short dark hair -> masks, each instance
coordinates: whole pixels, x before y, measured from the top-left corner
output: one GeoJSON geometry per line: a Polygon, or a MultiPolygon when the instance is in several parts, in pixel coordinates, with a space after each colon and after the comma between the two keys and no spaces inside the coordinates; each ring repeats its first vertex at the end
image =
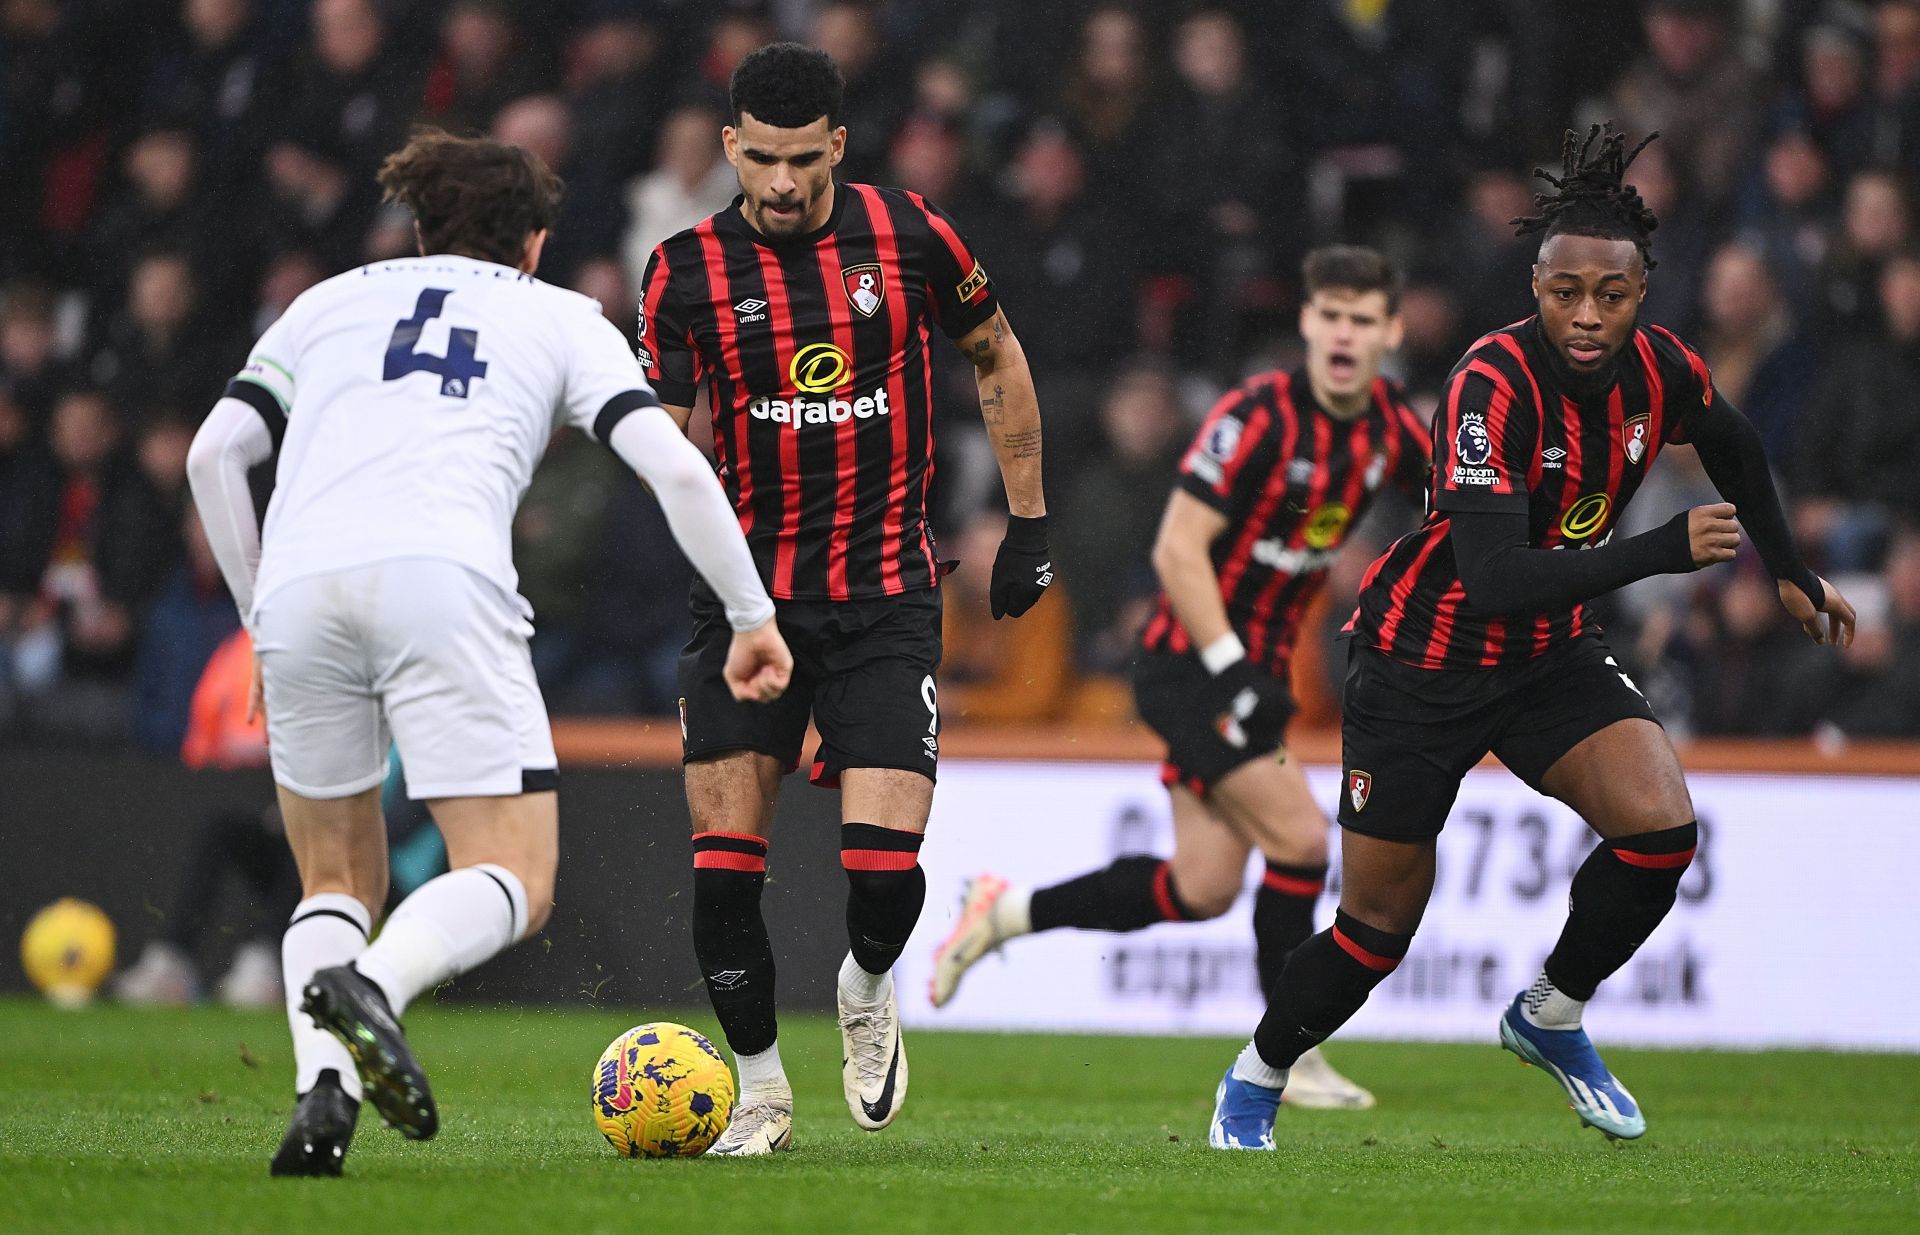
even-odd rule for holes
{"type": "Polygon", "coordinates": [[[1380,292],[1386,296],[1389,314],[1398,312],[1403,288],[1401,274],[1383,255],[1371,248],[1347,245],[1330,245],[1314,249],[1308,253],[1302,264],[1303,288],[1308,299],[1322,290],[1339,290],[1357,293],[1380,292]]]}
{"type": "Polygon", "coordinates": [[[1631,163],[1659,134],[1650,133],[1629,151],[1626,136],[1610,122],[1592,125],[1584,137],[1571,128],[1564,133],[1561,176],[1557,177],[1537,167],[1533,174],[1551,185],[1554,191],[1535,194],[1536,214],[1511,220],[1518,236],[1544,232],[1543,241],[1562,234],[1633,241],[1648,271],[1656,265],[1651,253],[1651,234],[1659,225],[1656,215],[1624,177],[1631,163]]]}
{"type": "Polygon", "coordinates": [[[377,175],[386,201],[397,202],[411,210],[419,227],[423,249],[428,253],[457,253],[514,267],[520,263],[528,234],[552,228],[565,186],[538,156],[522,148],[483,138],[460,138],[432,127],[416,128],[406,146],[387,157],[377,175]]]}
{"type": "Polygon", "coordinates": [[[762,46],[742,59],[731,74],[729,90],[735,125],[748,113],[761,122],[782,129],[804,128],[824,116],[831,127],[836,123],[844,92],[844,79],[831,58],[823,50],[792,42],[780,42],[762,46]]]}

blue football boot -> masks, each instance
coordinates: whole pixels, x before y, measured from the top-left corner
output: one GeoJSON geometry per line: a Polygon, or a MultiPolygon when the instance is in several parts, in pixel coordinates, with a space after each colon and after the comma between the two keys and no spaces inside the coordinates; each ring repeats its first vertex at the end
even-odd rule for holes
{"type": "Polygon", "coordinates": [[[1516,996],[1500,1020],[1500,1037],[1503,1047],[1525,1062],[1546,1070],[1561,1084],[1581,1121],[1614,1139],[1635,1139],[1646,1132],[1646,1121],[1631,1093],[1609,1072],[1583,1029],[1561,1030],[1542,1029],[1527,1021],[1521,1010],[1522,996],[1516,996]]]}
{"type": "Polygon", "coordinates": [[[1214,1149],[1274,1151],[1272,1131],[1283,1090],[1269,1088],[1236,1078],[1230,1066],[1219,1085],[1208,1138],[1209,1145],[1214,1149]]]}

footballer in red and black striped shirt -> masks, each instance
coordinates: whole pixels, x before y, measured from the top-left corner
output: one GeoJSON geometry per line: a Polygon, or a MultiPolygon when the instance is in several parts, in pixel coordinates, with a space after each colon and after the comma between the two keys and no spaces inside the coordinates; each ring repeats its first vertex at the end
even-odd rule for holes
{"type": "Polygon", "coordinates": [[[1296,1060],[1343,1024],[1405,955],[1435,880],[1435,843],[1466,771],[1491,752],[1528,785],[1576,810],[1603,840],[1572,877],[1569,918],[1540,975],[1508,1005],[1498,1025],[1502,1044],[1558,1081],[1581,1121],[1619,1139],[1641,1136],[1647,1124],[1633,1096],[1610,1074],[1581,1027],[1581,1012],[1599,984],[1627,961],[1669,911],[1699,838],[1680,764],[1652,710],[1604,642],[1583,602],[1638,579],[1732,560],[1744,527],[1790,611],[1817,642],[1850,642],[1855,615],[1844,598],[1803,564],[1790,537],[1757,432],[1714,388],[1704,361],[1666,330],[1639,322],[1657,220],[1623,176],[1634,155],[1622,134],[1597,124],[1585,135],[1568,132],[1561,170],[1518,231],[1543,236],[1531,279],[1539,314],[1478,341],[1455,370],[1433,427],[1433,474],[1425,526],[1396,543],[1369,571],[1353,623],[1343,704],[1342,902],[1332,927],[1294,950],[1253,1041],[1228,1073],[1216,1105],[1214,1143],[1271,1145],[1272,1113],[1296,1060]],[[1612,532],[1663,444],[1690,443],[1725,501],[1679,513],[1657,530],[1621,540],[1612,532]]]}
{"type": "Polygon", "coordinates": [[[1639,326],[1613,368],[1612,380],[1597,386],[1564,380],[1539,317],[1496,330],[1476,343],[1453,370],[1432,428],[1436,466],[1429,513],[1421,529],[1397,542],[1367,571],[1352,628],[1359,641],[1398,662],[1425,669],[1480,669],[1526,662],[1597,628],[1584,600],[1517,614],[1469,602],[1450,530],[1460,512],[1525,513],[1529,548],[1588,549],[1607,545],[1622,514],[1665,444],[1688,441],[1690,418],[1713,409],[1714,393],[1705,361],[1670,332],[1656,325],[1639,326]]]}
{"type": "Polygon", "coordinates": [[[793,681],[780,701],[765,705],[736,701],[723,680],[730,632],[710,591],[695,585],[693,634],[680,662],[680,704],[687,787],[695,834],[695,946],[713,1003],[739,1064],[741,1103],[715,1154],[771,1153],[791,1145],[791,1097],[778,1061],[770,948],[758,901],[779,776],[796,766],[810,719],[821,734],[812,779],[842,788],[850,952],[840,978],[845,1091],[851,1115],[865,1128],[884,1128],[900,1109],[908,1079],[889,973],[917,918],[925,892],[916,854],[930,808],[939,745],[940,563],[926,509],[933,464],[931,351],[936,334],[954,342],[976,367],[983,417],[1006,484],[1011,520],[991,573],[992,616],[1021,616],[1053,580],[1041,479],[1041,424],[1031,376],[983,265],[949,216],[914,192],[834,181],[847,133],[835,121],[844,84],[826,54],[797,44],[771,44],[742,59],[731,81],[733,121],[721,134],[742,195],[713,217],[664,241],[651,256],[641,291],[640,361],[667,410],[686,425],[700,391],[709,398],[718,468],[794,655],[793,681]]]}
{"type": "MultiPolygon", "coordinates": [[[[959,925],[936,954],[932,1001],[945,1004],[969,966],[1013,935],[1061,928],[1135,930],[1157,923],[1215,917],[1238,899],[1250,851],[1258,844],[1267,866],[1254,900],[1257,958],[1263,987],[1276,982],[1291,949],[1312,934],[1314,906],[1325,882],[1328,824],[1295,763],[1274,757],[1293,707],[1286,679],[1303,615],[1350,530],[1383,487],[1418,495],[1428,472],[1427,426],[1379,369],[1400,338],[1399,281],[1392,267],[1374,250],[1331,245],[1305,259],[1300,330],[1307,347],[1303,368],[1260,374],[1221,399],[1199,429],[1168,504],[1153,556],[1164,591],[1143,636],[1134,682],[1139,714],[1169,745],[1163,778],[1173,798],[1175,849],[1170,859],[1130,854],[1097,871],[1029,892],[987,875],[971,881],[959,925]]],[[[1290,1097],[1299,1105],[1362,1107],[1373,1098],[1315,1056],[1303,1063],[1290,1097]]]]}

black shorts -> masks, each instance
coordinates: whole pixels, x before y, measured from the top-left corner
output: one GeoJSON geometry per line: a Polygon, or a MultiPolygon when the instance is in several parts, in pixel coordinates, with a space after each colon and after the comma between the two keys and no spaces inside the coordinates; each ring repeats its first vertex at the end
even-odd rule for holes
{"type": "Polygon", "coordinates": [[[720,605],[697,580],[691,603],[695,629],[679,660],[678,679],[684,762],[695,762],[739,749],[771,755],[787,770],[797,769],[810,717],[822,735],[810,773],[814,784],[837,788],[840,773],[849,768],[898,768],[936,777],[939,718],[934,676],[942,658],[940,590],[916,590],[896,597],[847,601],[776,600],[776,619],[796,661],[791,685],[772,705],[735,701],[722,676],[733,633],[720,605]]]}
{"type": "Polygon", "coordinates": [[[1521,665],[1485,670],[1426,670],[1396,662],[1358,640],[1351,640],[1342,703],[1343,782],[1338,817],[1342,828],[1383,839],[1412,842],[1431,840],[1441,832],[1464,774],[1490,752],[1533,789],[1539,790],[1546,771],[1581,740],[1620,720],[1634,718],[1658,721],[1647,701],[1621,670],[1603,639],[1584,634],[1521,665]]]}
{"type": "Polygon", "coordinates": [[[1141,719],[1165,741],[1170,749],[1162,770],[1162,784],[1184,786],[1203,799],[1227,775],[1247,763],[1271,757],[1281,744],[1233,746],[1221,733],[1207,703],[1212,693],[1212,677],[1196,655],[1142,650],[1136,658],[1134,676],[1136,707],[1141,719]]]}

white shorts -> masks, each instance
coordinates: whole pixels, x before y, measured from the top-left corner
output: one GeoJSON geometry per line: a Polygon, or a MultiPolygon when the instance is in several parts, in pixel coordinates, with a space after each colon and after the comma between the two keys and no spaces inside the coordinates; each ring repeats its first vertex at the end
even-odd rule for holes
{"type": "Polygon", "coordinates": [[[455,562],[428,559],[401,559],[289,581],[257,605],[253,626],[264,682],[270,757],[276,783],[307,798],[345,798],[380,784],[386,776],[389,736],[398,743],[410,798],[506,796],[556,787],[557,762],[527,643],[533,631],[515,596],[455,562]]]}

